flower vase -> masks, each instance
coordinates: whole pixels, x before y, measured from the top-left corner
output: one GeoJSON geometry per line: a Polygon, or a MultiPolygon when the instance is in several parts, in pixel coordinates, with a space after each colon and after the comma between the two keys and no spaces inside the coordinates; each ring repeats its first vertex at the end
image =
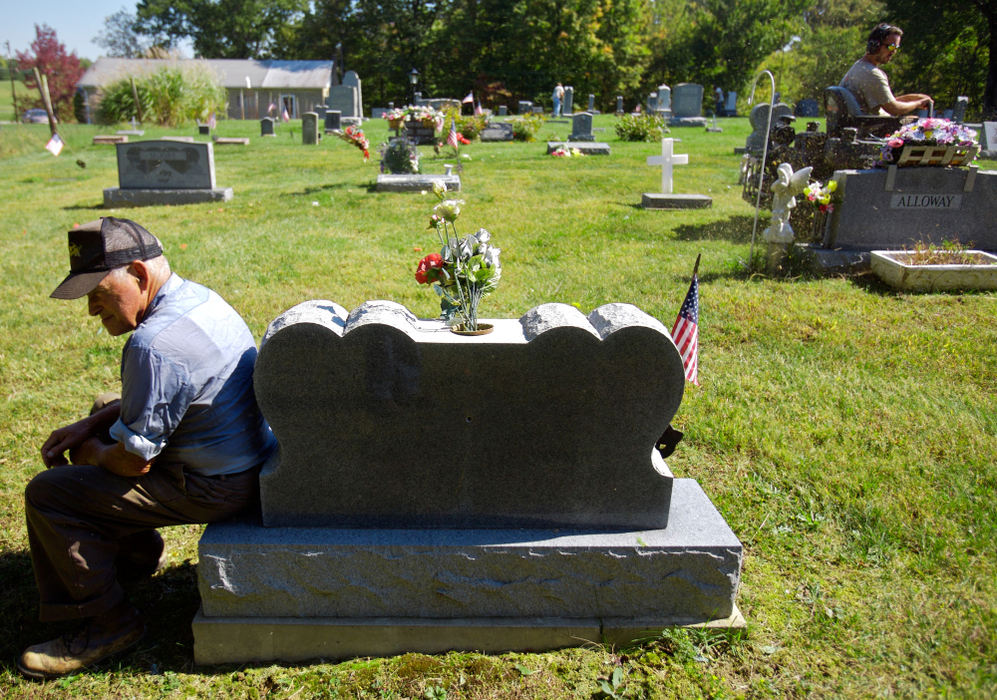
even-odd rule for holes
{"type": "Polygon", "coordinates": [[[451,332],[458,335],[471,336],[477,336],[491,333],[494,329],[493,324],[479,323],[476,330],[468,330],[464,329],[464,323],[450,328],[451,332]]]}
{"type": "Polygon", "coordinates": [[[401,117],[396,119],[388,119],[390,129],[397,130],[401,128],[403,121],[401,117]]]}

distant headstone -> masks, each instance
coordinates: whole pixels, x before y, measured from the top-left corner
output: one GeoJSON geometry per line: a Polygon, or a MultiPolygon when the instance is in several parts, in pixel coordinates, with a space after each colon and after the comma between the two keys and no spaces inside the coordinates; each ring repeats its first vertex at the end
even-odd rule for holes
{"type": "Polygon", "coordinates": [[[435,184],[439,183],[448,191],[461,191],[461,181],[459,175],[449,172],[441,175],[437,174],[397,174],[385,173],[377,175],[376,192],[431,192],[435,184]]]}
{"type": "Polygon", "coordinates": [[[199,135],[210,135],[211,130],[210,125],[206,124],[198,124],[198,131],[199,135]]]}
{"type": "Polygon", "coordinates": [[[492,122],[485,127],[480,133],[479,137],[482,142],[501,142],[514,140],[514,130],[513,125],[507,122],[492,122]]]}
{"type": "MultiPolygon", "coordinates": [[[[767,126],[769,122],[770,103],[765,102],[754,106],[749,115],[749,121],[753,130],[746,140],[745,149],[749,152],[762,152],[768,137],[767,126]]],[[[782,103],[776,103],[772,112],[771,126],[776,126],[781,116],[792,116],[792,110],[788,104],[782,103]]]]}
{"type": "Polygon", "coordinates": [[[341,113],[340,111],[328,109],[325,114],[324,125],[324,129],[327,133],[331,131],[339,130],[342,128],[341,117],[341,113]]]}
{"type": "Polygon", "coordinates": [[[119,182],[119,187],[104,189],[104,207],[182,204],[231,200],[233,189],[216,187],[212,144],[207,142],[180,142],[156,140],[116,144],[119,182]]]}
{"type": "Polygon", "coordinates": [[[588,99],[588,111],[593,114],[597,113],[595,107],[595,94],[589,94],[588,99]]]}
{"type": "Polygon", "coordinates": [[[305,145],[316,145],[319,139],[318,134],[318,115],[314,112],[307,112],[302,115],[302,143],[305,145]]]}
{"type": "Polygon", "coordinates": [[[572,122],[572,132],[569,138],[570,141],[594,141],[595,139],[592,129],[593,119],[593,115],[588,112],[582,112],[573,115],[572,122]]]}
{"type": "Polygon", "coordinates": [[[966,96],[958,96],[953,111],[952,120],[958,123],[962,123],[965,118],[965,113],[968,106],[969,98],[966,96]]]}
{"type": "Polygon", "coordinates": [[[623,114],[624,111],[623,106],[623,96],[619,95],[616,98],[616,114],[623,114]]]}
{"type": "Polygon", "coordinates": [[[533,105],[532,109],[532,113],[535,114],[542,114],[544,113],[543,108],[542,106],[538,105],[533,105]]]}
{"type": "Polygon", "coordinates": [[[517,108],[517,113],[521,115],[533,113],[532,112],[533,103],[531,101],[519,100],[517,108]]]}
{"type": "Polygon", "coordinates": [[[349,85],[330,86],[329,96],[326,103],[328,108],[337,111],[341,112],[341,119],[343,123],[352,124],[356,123],[362,118],[358,113],[358,102],[357,87],[349,85]]]}
{"type": "Polygon", "coordinates": [[[562,114],[566,116],[573,114],[573,96],[574,92],[572,86],[564,86],[565,94],[564,93],[562,114]]]}
{"type": "Polygon", "coordinates": [[[819,107],[817,101],[812,98],[805,98],[797,103],[794,110],[795,116],[802,117],[817,117],[819,114],[819,107]]]}
{"type": "Polygon", "coordinates": [[[658,165],[662,167],[661,184],[661,193],[644,193],[642,197],[642,204],[643,208],[664,209],[691,208],[707,208],[711,206],[713,200],[708,196],[696,194],[673,194],[673,166],[688,164],[689,160],[688,154],[674,154],[674,144],[679,139],[662,138],[662,155],[648,157],[646,161],[648,165],[658,165]]]}
{"type": "Polygon", "coordinates": [[[275,132],[274,119],[270,117],[265,117],[260,120],[261,136],[275,136],[275,132]]]}
{"type": "Polygon", "coordinates": [[[646,103],[647,109],[649,114],[653,114],[656,112],[658,104],[658,96],[657,92],[650,92],[647,99],[646,103]]]}
{"type": "Polygon", "coordinates": [[[656,93],[657,97],[657,103],[654,112],[667,118],[672,116],[672,91],[670,87],[664,83],[658,86],[656,93]]]}
{"type": "Polygon", "coordinates": [[[354,88],[355,92],[355,107],[352,116],[353,118],[362,119],[364,115],[363,112],[363,107],[362,84],[359,76],[354,70],[349,70],[344,75],[342,81],[342,85],[354,88]]]}
{"type": "Polygon", "coordinates": [[[737,94],[734,90],[727,93],[725,104],[723,110],[723,116],[730,117],[737,117],[737,94]]]}
{"type": "Polygon", "coordinates": [[[552,141],[547,143],[547,154],[549,155],[559,148],[578,151],[585,155],[611,155],[611,149],[607,142],[587,141],[552,141]]]}
{"type": "Polygon", "coordinates": [[[980,133],[981,157],[990,158],[997,158],[997,122],[984,122],[980,133]]]}
{"type": "Polygon", "coordinates": [[[508,109],[507,105],[498,105],[498,116],[507,116],[508,114],[508,109]]]}
{"type": "Polygon", "coordinates": [[[706,120],[702,115],[702,105],[704,90],[703,85],[687,83],[680,83],[672,90],[671,101],[672,116],[668,124],[675,126],[706,126],[706,120]]]}
{"type": "Polygon", "coordinates": [[[217,145],[240,145],[244,146],[249,145],[250,141],[249,137],[221,137],[215,136],[213,139],[213,143],[217,145]]]}
{"type": "Polygon", "coordinates": [[[378,119],[382,118],[382,116],[387,110],[384,108],[374,107],[371,113],[373,119],[378,119]]]}
{"type": "Polygon", "coordinates": [[[92,140],[93,145],[112,145],[120,143],[127,143],[129,139],[129,136],[116,134],[114,135],[95,135],[92,140]]]}

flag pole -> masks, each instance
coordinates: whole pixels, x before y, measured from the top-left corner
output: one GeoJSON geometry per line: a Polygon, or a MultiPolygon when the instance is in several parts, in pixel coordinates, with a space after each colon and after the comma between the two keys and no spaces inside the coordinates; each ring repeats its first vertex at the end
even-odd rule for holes
{"type": "Polygon", "coordinates": [[[697,276],[701,258],[702,254],[703,253],[699,253],[697,256],[694,266],[693,274],[693,278],[697,276]]]}

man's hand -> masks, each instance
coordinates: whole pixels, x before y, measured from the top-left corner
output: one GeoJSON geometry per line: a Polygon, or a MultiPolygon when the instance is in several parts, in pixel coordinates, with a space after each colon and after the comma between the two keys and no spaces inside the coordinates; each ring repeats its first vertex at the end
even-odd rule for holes
{"type": "Polygon", "coordinates": [[[84,419],[72,424],[58,429],[52,432],[41,448],[41,453],[43,462],[47,468],[66,465],[70,463],[63,454],[68,450],[74,450],[92,437],[89,419],[84,419]]]}

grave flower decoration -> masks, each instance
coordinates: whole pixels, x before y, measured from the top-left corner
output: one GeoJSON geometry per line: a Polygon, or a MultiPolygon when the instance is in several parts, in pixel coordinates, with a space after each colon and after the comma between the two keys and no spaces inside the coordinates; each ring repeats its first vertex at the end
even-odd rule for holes
{"type": "Polygon", "coordinates": [[[434,183],[433,191],[440,200],[434,207],[429,226],[435,229],[442,247],[440,253],[432,253],[424,257],[418,264],[415,275],[418,284],[431,284],[441,299],[441,317],[448,325],[471,331],[478,330],[478,308],[481,298],[495,290],[501,277],[500,250],[492,245],[490,233],[484,229],[462,237],[457,232],[456,221],[460,215],[463,200],[446,199],[446,188],[439,183],[434,183]]]}
{"type": "Polygon", "coordinates": [[[977,132],[963,125],[941,118],[923,118],[905,125],[888,137],[881,153],[882,162],[887,165],[896,162],[899,158],[901,149],[906,145],[929,146],[950,146],[971,147],[977,143],[977,132]]]}
{"type": "Polygon", "coordinates": [[[383,120],[384,119],[391,121],[395,121],[404,119],[406,114],[405,110],[401,108],[392,108],[383,112],[381,116],[383,120]]]}
{"type": "Polygon", "coordinates": [[[576,148],[567,148],[562,145],[553,150],[550,155],[554,157],[580,157],[585,155],[582,151],[576,148]]]}
{"type": "Polygon", "coordinates": [[[355,146],[362,151],[365,162],[370,158],[369,147],[369,142],[361,129],[348,126],[344,130],[335,132],[339,138],[355,146]]]}
{"type": "Polygon", "coordinates": [[[444,113],[427,106],[409,106],[405,108],[406,118],[413,120],[422,122],[423,126],[429,127],[433,127],[435,132],[440,132],[443,128],[445,120],[444,113]]]}
{"type": "Polygon", "coordinates": [[[823,213],[827,213],[833,211],[832,196],[837,188],[837,181],[831,180],[825,186],[819,181],[812,181],[804,188],[803,193],[809,202],[816,208],[823,213]]]}
{"type": "Polygon", "coordinates": [[[420,170],[419,156],[416,146],[404,138],[396,138],[380,146],[380,173],[405,174],[418,174],[420,170]]]}

